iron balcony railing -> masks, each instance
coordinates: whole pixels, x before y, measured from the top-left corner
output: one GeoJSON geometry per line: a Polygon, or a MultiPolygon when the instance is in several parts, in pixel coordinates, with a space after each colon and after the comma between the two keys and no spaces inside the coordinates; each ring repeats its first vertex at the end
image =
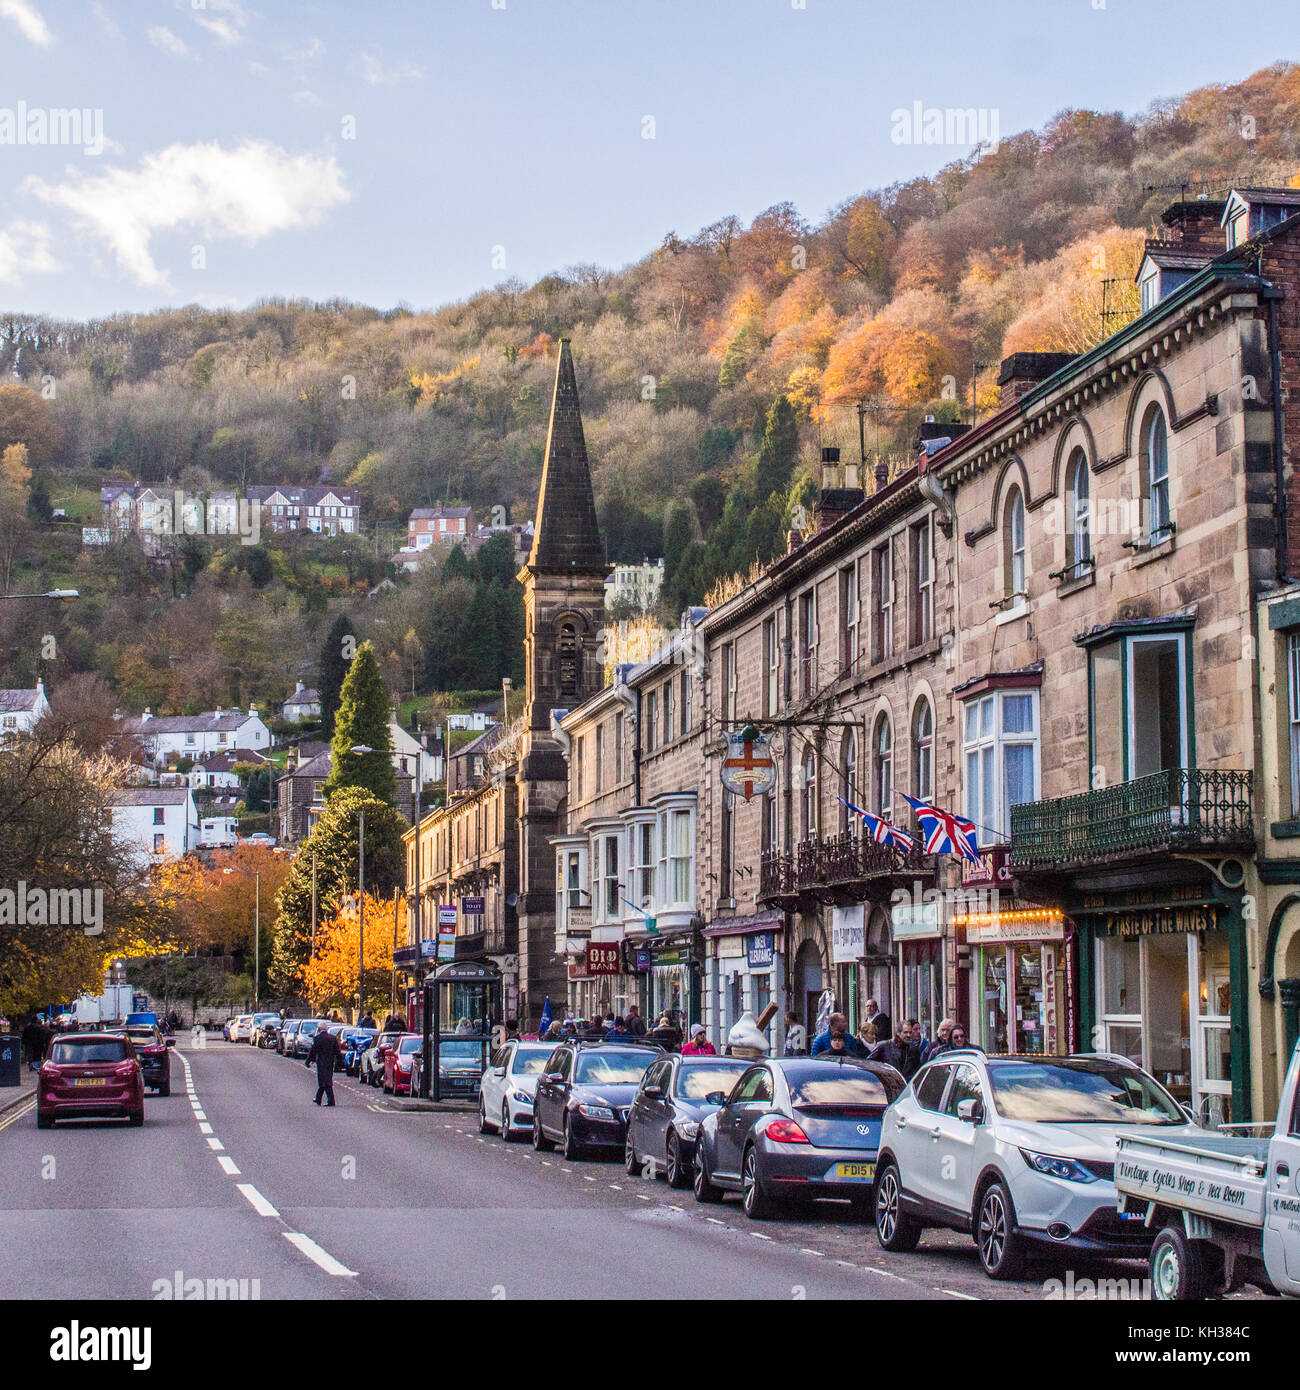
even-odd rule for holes
{"type": "Polygon", "coordinates": [[[1129,857],[1166,849],[1248,849],[1254,842],[1252,794],[1254,777],[1250,771],[1206,771],[1176,768],[1105,788],[1055,800],[1024,803],[1011,808],[1011,867],[1030,871],[1129,857]]]}
{"type": "Polygon", "coordinates": [[[812,838],[800,842],[791,854],[767,850],[761,857],[760,882],[760,901],[789,897],[890,875],[933,872],[934,858],[917,851],[903,854],[850,829],[835,836],[812,838]]]}

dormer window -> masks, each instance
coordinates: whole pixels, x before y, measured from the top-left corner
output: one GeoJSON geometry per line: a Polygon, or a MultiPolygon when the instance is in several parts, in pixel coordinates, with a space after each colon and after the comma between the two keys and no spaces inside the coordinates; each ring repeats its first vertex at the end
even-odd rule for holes
{"type": "Polygon", "coordinates": [[[1275,226],[1300,212],[1300,190],[1279,188],[1262,189],[1234,189],[1227,200],[1222,219],[1227,250],[1232,250],[1258,234],[1275,226]]]}

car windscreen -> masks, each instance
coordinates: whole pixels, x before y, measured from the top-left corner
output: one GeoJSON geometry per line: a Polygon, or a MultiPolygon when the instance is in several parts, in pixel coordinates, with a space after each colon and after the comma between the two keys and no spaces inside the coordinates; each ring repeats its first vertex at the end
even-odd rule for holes
{"type": "Polygon", "coordinates": [[[301,1034],[308,1035],[312,1034],[318,1030],[321,1026],[320,1020],[305,1020],[300,1025],[298,1030],[301,1034]]]}
{"type": "Polygon", "coordinates": [[[277,1020],[280,1015],[273,1013],[263,1013],[254,1016],[253,1023],[260,1024],[277,1020]]]}
{"type": "Polygon", "coordinates": [[[640,1082],[646,1070],[659,1054],[650,1052],[593,1051],[580,1053],[576,1061],[574,1079],[576,1083],[592,1085],[635,1084],[640,1082]]]}
{"type": "MultiPolygon", "coordinates": [[[[439,1044],[439,1065],[445,1065],[449,1062],[464,1063],[468,1061],[481,1062],[482,1052],[482,1044],[476,1041],[442,1040],[439,1044]]],[[[421,1043],[421,1039],[414,1039],[417,1049],[421,1043]]]]}
{"type": "Polygon", "coordinates": [[[399,1055],[409,1055],[422,1049],[422,1038],[417,1036],[402,1039],[398,1048],[399,1055]]]}
{"type": "Polygon", "coordinates": [[[50,1056],[51,1061],[58,1064],[77,1064],[122,1062],[128,1058],[126,1039],[96,1039],[83,1042],[72,1040],[61,1040],[54,1043],[50,1056]]]}
{"type": "Polygon", "coordinates": [[[1187,1124],[1187,1119],[1175,1100],[1143,1072],[1099,1059],[1073,1062],[989,1061],[988,1068],[994,1103],[999,1114],[1011,1120],[1071,1124],[1163,1125],[1187,1124]]]}
{"type": "Polygon", "coordinates": [[[545,1071],[547,1062],[553,1050],[549,1047],[532,1049],[520,1048],[516,1050],[511,1069],[513,1075],[542,1075],[545,1071]]]}
{"type": "Polygon", "coordinates": [[[126,1035],[136,1046],[157,1046],[161,1040],[161,1036],[150,1029],[126,1029],[126,1035]]]}
{"type": "Polygon", "coordinates": [[[877,1073],[860,1068],[837,1065],[831,1068],[799,1068],[787,1072],[792,1104],[803,1109],[819,1108],[824,1109],[868,1107],[884,1108],[901,1093],[905,1085],[900,1074],[887,1072],[877,1073]]]}
{"type": "Polygon", "coordinates": [[[715,1092],[729,1094],[739,1075],[751,1065],[747,1060],[737,1059],[734,1064],[728,1065],[724,1062],[712,1062],[707,1065],[683,1065],[679,1073],[677,1091],[680,1096],[690,1099],[703,1099],[715,1092]]]}

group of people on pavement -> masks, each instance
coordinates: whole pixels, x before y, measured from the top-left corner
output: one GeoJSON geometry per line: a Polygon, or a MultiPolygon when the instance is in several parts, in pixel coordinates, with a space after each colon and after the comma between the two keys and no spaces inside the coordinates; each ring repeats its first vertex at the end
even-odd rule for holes
{"type": "MultiPolygon", "coordinates": [[[[690,1042],[684,1048],[682,1031],[667,1012],[661,1015],[651,1028],[642,1016],[638,1005],[630,1005],[625,1015],[616,1015],[612,1012],[594,1015],[592,1019],[572,1018],[552,1022],[543,1036],[543,1041],[560,1042],[573,1040],[618,1043],[636,1042],[643,1039],[657,1043],[667,1050],[688,1052],[690,1042]]],[[[705,1031],[698,1023],[691,1030],[691,1043],[705,1031]]]]}
{"type": "Polygon", "coordinates": [[[925,1037],[920,1022],[914,1018],[900,1021],[896,1029],[874,1000],[868,1000],[865,1012],[865,1020],[857,1035],[851,1033],[846,1015],[838,1012],[830,1014],[826,1028],[814,1037],[810,1050],[806,1048],[806,1031],[793,1014],[787,1017],[786,1055],[802,1055],[806,1049],[811,1055],[842,1055],[882,1062],[892,1066],[909,1080],[924,1063],[950,1050],[971,1048],[965,1029],[954,1019],[943,1019],[933,1040],[925,1037]]]}

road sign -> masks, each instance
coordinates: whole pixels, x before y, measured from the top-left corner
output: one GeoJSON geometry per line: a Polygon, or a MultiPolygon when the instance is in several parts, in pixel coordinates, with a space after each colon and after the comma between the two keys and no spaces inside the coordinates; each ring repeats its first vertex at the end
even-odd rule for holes
{"type": "Polygon", "coordinates": [[[728,754],[722,763],[721,776],[724,787],[735,794],[743,795],[746,801],[757,795],[765,795],[775,784],[777,776],[767,737],[752,727],[741,731],[727,733],[728,754]]]}
{"type": "Polygon", "coordinates": [[[440,928],[450,926],[454,931],[457,921],[457,910],[455,905],[440,905],[438,909],[438,924],[440,928]]]}

